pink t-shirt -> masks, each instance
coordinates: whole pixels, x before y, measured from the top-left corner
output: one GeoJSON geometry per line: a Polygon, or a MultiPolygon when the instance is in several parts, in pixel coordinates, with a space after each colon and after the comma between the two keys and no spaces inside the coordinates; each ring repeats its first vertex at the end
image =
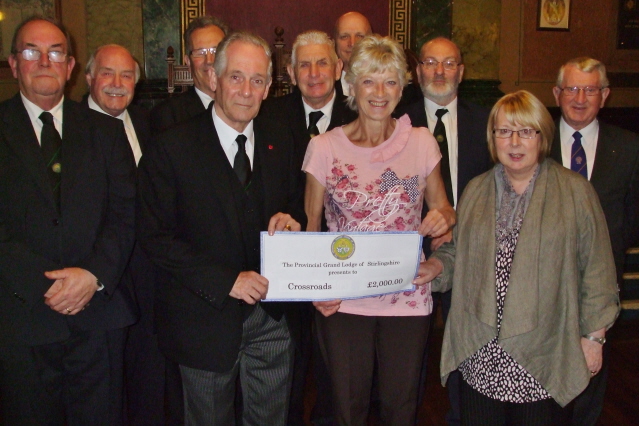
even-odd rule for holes
{"type": "MultiPolygon", "coordinates": [[[[356,146],[348,139],[342,128],[337,128],[311,139],[304,159],[303,170],[312,175],[326,188],[324,203],[328,227],[330,232],[359,232],[414,231],[420,226],[426,178],[442,158],[436,140],[426,128],[412,128],[409,116],[405,115],[396,121],[396,126],[390,138],[374,148],[356,146]]],[[[405,316],[428,315],[432,310],[432,299],[429,284],[417,290],[343,301],[338,312],[371,316],[405,316]]]]}

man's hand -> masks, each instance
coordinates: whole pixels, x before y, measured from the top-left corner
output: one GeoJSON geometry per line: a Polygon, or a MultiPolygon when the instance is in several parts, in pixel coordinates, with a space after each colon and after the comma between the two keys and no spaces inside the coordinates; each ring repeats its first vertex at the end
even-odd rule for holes
{"type": "Polygon", "coordinates": [[[232,297],[243,301],[252,305],[265,298],[268,290],[268,279],[253,271],[244,271],[239,274],[229,294],[232,297]]]}
{"type": "Polygon", "coordinates": [[[273,236],[276,231],[281,231],[285,230],[290,231],[297,232],[301,231],[301,225],[296,221],[288,214],[283,213],[279,212],[272,216],[269,222],[268,227],[268,234],[273,236]]]}
{"type": "Polygon", "coordinates": [[[324,301],[316,301],[312,303],[320,313],[326,317],[332,315],[338,311],[341,303],[341,299],[334,299],[336,300],[324,301]]]}
{"type": "Polygon", "coordinates": [[[435,238],[434,237],[431,241],[430,248],[432,252],[436,251],[439,247],[445,243],[452,241],[452,229],[439,237],[435,238]]]}
{"type": "Polygon", "coordinates": [[[442,236],[455,224],[455,218],[454,211],[451,207],[452,214],[446,214],[437,209],[430,210],[419,226],[418,231],[420,235],[435,238],[442,236]]]}
{"type": "Polygon", "coordinates": [[[45,276],[50,279],[55,280],[53,284],[44,295],[46,304],[55,311],[67,315],[74,315],[82,311],[92,298],[98,288],[97,279],[92,273],[84,269],[75,267],[58,270],[45,272],[45,276]]]}
{"type": "Polygon", "coordinates": [[[443,270],[443,265],[441,261],[434,258],[432,258],[420,263],[418,270],[417,276],[412,283],[418,286],[426,284],[431,281],[435,278],[440,275],[443,270]]]}

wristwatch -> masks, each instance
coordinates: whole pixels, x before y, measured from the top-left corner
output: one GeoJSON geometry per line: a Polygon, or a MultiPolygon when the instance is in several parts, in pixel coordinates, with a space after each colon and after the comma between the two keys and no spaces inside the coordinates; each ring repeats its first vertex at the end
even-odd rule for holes
{"type": "Polygon", "coordinates": [[[602,345],[604,345],[606,342],[606,338],[604,337],[596,337],[589,334],[585,334],[587,335],[583,335],[582,337],[587,339],[598,343],[602,345]]]}

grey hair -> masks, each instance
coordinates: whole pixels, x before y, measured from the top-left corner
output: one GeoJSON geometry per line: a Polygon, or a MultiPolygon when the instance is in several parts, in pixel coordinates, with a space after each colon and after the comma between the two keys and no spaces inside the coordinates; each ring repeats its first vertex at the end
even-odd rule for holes
{"type": "Polygon", "coordinates": [[[227,24],[220,19],[216,17],[206,15],[198,17],[192,20],[189,24],[183,35],[184,46],[187,48],[185,54],[189,54],[192,49],[191,36],[195,30],[205,28],[211,26],[216,26],[223,32],[226,37],[230,30],[227,24]]]}
{"type": "Polygon", "coordinates": [[[265,40],[259,36],[245,31],[238,31],[227,35],[220,43],[217,48],[215,59],[213,66],[216,74],[218,78],[223,75],[226,70],[228,60],[226,52],[230,45],[235,42],[242,42],[254,45],[263,49],[268,59],[267,84],[272,80],[272,68],[271,51],[269,46],[265,40]]]}
{"type": "Polygon", "coordinates": [[[128,52],[135,64],[135,81],[136,85],[139,80],[141,73],[139,64],[137,60],[133,56],[128,49],[123,46],[116,44],[107,44],[99,47],[92,53],[89,59],[85,68],[85,74],[90,75],[93,79],[95,76],[95,59],[98,53],[103,49],[109,47],[118,47],[123,49],[128,52]]]}
{"type": "Polygon", "coordinates": [[[329,56],[333,64],[337,63],[338,57],[335,51],[335,44],[328,34],[324,32],[315,30],[310,30],[298,35],[292,47],[292,55],[291,59],[292,67],[295,68],[297,61],[297,49],[300,47],[310,45],[327,45],[330,51],[329,56]]]}
{"type": "MultiPolygon", "coordinates": [[[[410,73],[407,69],[407,60],[403,49],[397,42],[388,37],[384,37],[374,34],[365,37],[354,45],[350,61],[349,69],[346,74],[345,79],[347,83],[354,85],[357,79],[362,75],[373,73],[382,73],[388,71],[397,71],[399,82],[402,88],[405,86],[410,79],[410,73]]],[[[347,104],[352,110],[357,111],[355,96],[351,93],[347,100],[347,104]]]]}
{"type": "Polygon", "coordinates": [[[579,57],[570,60],[561,67],[558,74],[556,84],[557,87],[562,87],[564,78],[565,69],[569,66],[573,66],[583,72],[588,73],[597,72],[599,75],[599,82],[602,88],[605,88],[609,86],[609,81],[607,77],[605,65],[601,61],[588,57],[579,57]]]}

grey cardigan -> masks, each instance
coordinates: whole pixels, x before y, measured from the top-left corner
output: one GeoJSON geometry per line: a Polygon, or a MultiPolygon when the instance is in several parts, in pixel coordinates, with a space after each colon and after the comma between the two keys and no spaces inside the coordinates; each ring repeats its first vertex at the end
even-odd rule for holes
{"type": "MultiPolygon", "coordinates": [[[[499,344],[540,383],[561,406],[565,406],[587,386],[590,376],[580,344],[580,336],[612,325],[620,312],[614,262],[605,219],[597,195],[589,182],[548,158],[542,164],[519,236],[506,297],[499,344]]],[[[457,209],[458,223],[453,233],[453,241],[441,247],[433,256],[444,262],[444,273],[433,282],[433,291],[444,291],[452,287],[452,306],[446,325],[442,351],[441,368],[442,384],[446,382],[449,373],[497,335],[497,312],[495,286],[495,245],[496,191],[494,169],[474,178],[464,191],[457,209]]]]}

